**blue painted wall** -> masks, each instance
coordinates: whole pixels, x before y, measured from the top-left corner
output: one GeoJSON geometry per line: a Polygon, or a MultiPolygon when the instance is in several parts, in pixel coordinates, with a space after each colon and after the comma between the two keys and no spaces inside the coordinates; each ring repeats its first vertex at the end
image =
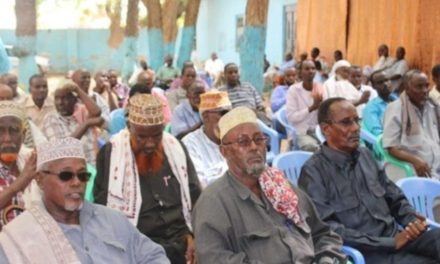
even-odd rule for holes
{"type": "MultiPolygon", "coordinates": [[[[62,73],[79,68],[86,68],[92,71],[111,68],[121,71],[123,66],[124,54],[122,45],[117,49],[111,49],[106,45],[109,34],[108,29],[68,29],[64,30],[39,30],[37,34],[37,54],[46,56],[50,58],[51,67],[53,71],[62,73]]],[[[246,0],[202,0],[200,7],[196,31],[196,55],[198,60],[203,61],[210,57],[211,52],[216,51],[218,55],[225,63],[230,62],[240,63],[239,53],[236,49],[236,17],[245,14],[246,0]]],[[[283,57],[283,40],[284,6],[296,3],[297,0],[270,0],[267,26],[266,47],[267,58],[273,64],[281,64],[283,57]]],[[[147,30],[144,28],[139,31],[139,35],[137,43],[138,57],[143,56],[151,63],[147,30]]],[[[15,30],[0,30],[0,36],[5,44],[16,44],[15,30]]],[[[176,42],[176,52],[178,52],[182,35],[180,29],[176,42]]],[[[158,67],[163,63],[163,59],[158,56],[157,61],[158,67]]]]}
{"type": "MultiPolygon", "coordinates": [[[[218,55],[225,63],[230,62],[240,63],[239,53],[235,50],[236,32],[236,17],[245,15],[246,0],[202,0],[199,12],[199,17],[197,23],[197,55],[198,59],[203,61],[209,58],[211,52],[216,51],[218,55]]],[[[298,0],[270,0],[268,14],[266,44],[266,51],[267,57],[271,64],[275,64],[279,65],[282,61],[284,56],[283,45],[283,35],[284,11],[283,9],[286,5],[295,4],[298,0]]]]}
{"type": "MultiPolygon", "coordinates": [[[[37,34],[37,54],[49,57],[51,66],[51,70],[62,73],[79,68],[85,68],[92,71],[111,68],[121,71],[124,60],[124,53],[122,45],[117,49],[110,49],[107,45],[107,40],[109,36],[108,30],[104,29],[68,29],[66,30],[39,30],[37,34]]],[[[137,44],[138,56],[144,56],[149,58],[147,33],[146,29],[142,29],[139,33],[137,44]]],[[[15,30],[0,30],[0,36],[5,44],[16,45],[15,30]]]]}

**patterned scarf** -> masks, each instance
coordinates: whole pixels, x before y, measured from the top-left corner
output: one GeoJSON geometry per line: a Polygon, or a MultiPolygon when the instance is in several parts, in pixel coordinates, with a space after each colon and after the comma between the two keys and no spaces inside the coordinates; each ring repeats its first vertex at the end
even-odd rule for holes
{"type": "Polygon", "coordinates": [[[36,202],[34,205],[9,224],[5,226],[0,234],[0,243],[10,263],[22,263],[26,264],[31,263],[40,264],[81,264],[73,248],[58,224],[46,210],[42,202],[36,202]]]}
{"type": "MultiPolygon", "coordinates": [[[[136,164],[136,160],[131,148],[128,128],[120,132],[112,137],[110,141],[112,144],[112,148],[110,160],[109,187],[107,198],[107,206],[122,212],[135,227],[138,222],[139,212],[142,202],[139,178],[139,173],[136,164]]],[[[164,131],[162,142],[166,157],[170,165],[172,171],[179,183],[181,192],[182,212],[188,227],[192,232],[191,219],[191,212],[192,206],[189,188],[189,180],[188,180],[186,156],[179,142],[172,136],[164,131]]]]}
{"type": "Polygon", "coordinates": [[[297,226],[301,222],[301,218],[298,211],[298,197],[291,186],[289,182],[282,171],[275,168],[267,167],[264,171],[259,178],[259,182],[262,190],[265,195],[271,203],[275,210],[294,222],[297,226]]]}

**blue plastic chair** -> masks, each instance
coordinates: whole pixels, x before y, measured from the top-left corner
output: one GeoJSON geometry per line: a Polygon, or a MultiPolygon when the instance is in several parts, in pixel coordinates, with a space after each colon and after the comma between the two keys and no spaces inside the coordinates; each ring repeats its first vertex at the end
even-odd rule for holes
{"type": "Polygon", "coordinates": [[[117,134],[120,130],[124,129],[126,126],[125,109],[120,108],[113,110],[110,114],[110,119],[108,125],[108,130],[111,136],[112,135],[117,134]]]}
{"type": "Polygon", "coordinates": [[[266,156],[266,160],[268,164],[272,164],[273,159],[280,153],[280,140],[279,135],[274,129],[270,128],[260,120],[258,120],[259,125],[262,132],[268,136],[269,136],[270,140],[270,151],[267,152],[266,156]]]}
{"type": "Polygon", "coordinates": [[[318,139],[322,145],[326,140],[325,137],[322,132],[320,127],[319,124],[315,127],[315,134],[318,139]]]}
{"type": "Polygon", "coordinates": [[[357,250],[351,247],[347,246],[343,246],[342,249],[343,253],[347,255],[354,263],[355,264],[365,264],[365,260],[362,254],[357,250]]]}
{"type": "MultiPolygon", "coordinates": [[[[289,181],[295,186],[297,186],[297,182],[300,175],[301,169],[303,165],[314,153],[303,151],[291,151],[280,154],[276,156],[273,162],[273,167],[275,167],[283,170],[289,181]]],[[[357,250],[348,246],[343,246],[342,251],[354,261],[354,264],[365,264],[364,258],[361,253],[357,250]]]]}
{"type": "Polygon", "coordinates": [[[440,183],[438,180],[416,177],[412,177],[399,180],[396,184],[400,187],[408,200],[415,209],[419,213],[426,217],[428,224],[433,227],[439,228],[440,224],[434,221],[433,207],[435,198],[440,196],[440,183]]]}
{"type": "Polygon", "coordinates": [[[279,123],[285,127],[287,133],[287,137],[291,137],[292,139],[292,148],[296,150],[299,149],[298,143],[297,140],[297,130],[291,125],[289,123],[287,119],[286,112],[286,106],[284,106],[278,110],[275,115],[275,117],[278,121],[279,123]]]}
{"type": "Polygon", "coordinates": [[[93,191],[96,174],[96,170],[94,166],[90,164],[87,164],[87,171],[92,174],[86,186],[85,195],[85,199],[93,203],[94,201],[93,191]]]}
{"type": "Polygon", "coordinates": [[[383,146],[383,135],[378,135],[377,140],[376,149],[384,159],[385,164],[388,163],[393,165],[401,169],[405,172],[406,177],[412,177],[412,176],[416,175],[416,173],[413,167],[410,163],[402,161],[389,154],[388,150],[386,150],[383,146]]]}
{"type": "Polygon", "coordinates": [[[295,186],[297,186],[298,179],[300,175],[301,169],[303,165],[313,154],[313,153],[305,151],[290,151],[277,155],[273,162],[273,167],[279,168],[279,169],[283,170],[289,181],[295,186]]]}

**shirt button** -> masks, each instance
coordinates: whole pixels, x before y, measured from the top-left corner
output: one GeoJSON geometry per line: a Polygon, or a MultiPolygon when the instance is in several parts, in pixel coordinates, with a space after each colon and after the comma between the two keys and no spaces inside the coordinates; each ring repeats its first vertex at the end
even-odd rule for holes
{"type": "Polygon", "coordinates": [[[88,246],[85,246],[85,251],[87,251],[88,253],[89,250],[88,246]]]}

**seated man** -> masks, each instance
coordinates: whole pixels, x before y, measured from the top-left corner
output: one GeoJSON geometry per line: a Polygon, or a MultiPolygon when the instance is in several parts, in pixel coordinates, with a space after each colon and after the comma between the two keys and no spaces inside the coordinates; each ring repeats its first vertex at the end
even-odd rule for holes
{"type": "MultiPolygon", "coordinates": [[[[84,69],[79,69],[74,72],[72,76],[72,81],[79,86],[79,88],[85,92],[89,97],[93,99],[93,100],[99,108],[101,112],[101,115],[107,123],[110,119],[110,110],[106,101],[102,96],[90,89],[91,80],[91,76],[90,72],[84,69]]],[[[79,103],[75,108],[75,116],[80,116],[84,109],[79,103]]],[[[81,118],[76,118],[79,119],[81,118]]]]}
{"type": "Polygon", "coordinates": [[[116,94],[111,88],[110,83],[108,79],[107,72],[103,71],[100,71],[96,72],[94,77],[95,83],[95,88],[94,86],[93,90],[95,93],[100,95],[104,100],[108,108],[109,108],[110,112],[118,108],[118,98],[116,94]]]}
{"type": "Polygon", "coordinates": [[[180,70],[172,65],[173,63],[173,57],[170,55],[166,55],[165,59],[164,60],[164,65],[158,70],[157,75],[158,80],[160,81],[163,86],[164,90],[168,89],[173,80],[177,78],[179,76],[179,72],[180,70]]]}
{"type": "Polygon", "coordinates": [[[200,186],[194,166],[184,146],[170,134],[163,132],[164,126],[164,120],[161,102],[154,96],[147,94],[136,94],[129,100],[127,128],[112,137],[109,142],[101,148],[97,158],[97,172],[94,189],[95,202],[119,210],[144,234],[163,246],[169,258],[173,264],[185,263],[193,259],[193,243],[191,221],[191,215],[192,207],[200,193],[200,186]]]}
{"type": "Polygon", "coordinates": [[[374,98],[368,102],[363,110],[363,127],[369,132],[375,136],[377,136],[383,133],[383,116],[385,111],[388,104],[396,99],[391,93],[390,87],[390,83],[383,71],[373,73],[370,77],[373,88],[377,91],[378,96],[374,98]]]}
{"type": "Polygon", "coordinates": [[[437,65],[434,65],[431,72],[434,85],[430,91],[429,93],[429,97],[435,102],[440,105],[440,64],[435,64],[437,65]]]}
{"type": "Polygon", "coordinates": [[[360,92],[349,80],[351,68],[351,64],[345,60],[340,60],[334,64],[333,68],[335,71],[335,75],[327,80],[324,84],[324,99],[336,97],[342,97],[352,102],[355,106],[359,106],[366,103],[369,99],[371,94],[369,90],[364,91],[360,92]]]}
{"type": "Polygon", "coordinates": [[[202,125],[201,118],[199,111],[200,97],[205,91],[202,83],[195,82],[189,86],[186,94],[187,100],[181,101],[179,105],[174,109],[173,114],[171,120],[171,131],[173,135],[180,139],[187,134],[197,129],[202,125]]]}
{"type": "Polygon", "coordinates": [[[323,88],[319,83],[313,81],[316,71],[314,62],[310,60],[305,60],[300,67],[300,76],[303,81],[294,85],[289,89],[287,96],[287,102],[286,113],[289,124],[290,123],[297,129],[298,137],[298,144],[301,149],[307,151],[314,152],[319,149],[319,143],[314,133],[317,122],[317,110],[322,100],[323,88]]]}
{"type": "Polygon", "coordinates": [[[123,215],[102,206],[91,204],[83,199],[86,185],[90,175],[86,170],[85,156],[79,140],[72,138],[64,138],[42,143],[37,148],[36,168],[38,172],[37,181],[43,193],[43,199],[35,204],[11,223],[5,226],[0,235],[0,263],[9,263],[84,263],[169,263],[162,247],[156,244],[136,230],[123,215]]]}
{"type": "Polygon", "coordinates": [[[382,264],[417,264],[440,263],[440,229],[427,230],[426,219],[415,212],[400,189],[393,182],[389,180],[385,172],[374,159],[370,151],[359,146],[360,136],[359,118],[356,109],[353,104],[342,98],[332,98],[323,102],[318,111],[318,119],[321,129],[326,137],[326,143],[303,165],[298,185],[310,195],[322,219],[330,225],[343,238],[344,243],[355,247],[361,251],[367,263],[382,264]]]}
{"type": "Polygon", "coordinates": [[[363,110],[368,102],[377,97],[377,93],[375,89],[372,87],[368,85],[362,83],[363,74],[362,69],[362,68],[356,65],[352,65],[349,70],[349,77],[348,79],[351,84],[355,87],[358,93],[357,98],[361,98],[365,92],[369,95],[366,99],[366,102],[360,103],[362,104],[357,104],[357,108],[358,114],[360,118],[363,118],[363,110]]]}
{"type": "Polygon", "coordinates": [[[172,112],[180,103],[180,102],[187,99],[186,95],[187,91],[190,86],[190,85],[194,83],[196,79],[196,71],[193,65],[187,65],[189,66],[184,66],[182,70],[181,80],[181,85],[176,89],[171,90],[171,89],[166,92],[166,95],[172,112]]]}
{"type": "Polygon", "coordinates": [[[227,168],[226,162],[219,149],[220,141],[216,132],[217,125],[220,118],[232,108],[227,93],[214,90],[212,91],[202,94],[199,109],[199,111],[203,121],[203,126],[185,136],[182,141],[187,148],[195,167],[200,182],[203,188],[207,186],[226,172],[227,168]]]}
{"type": "MultiPolygon", "coordinates": [[[[440,141],[439,132],[440,106],[435,102],[429,98],[429,81],[427,76],[423,73],[417,70],[412,70],[407,73],[406,90],[401,94],[399,99],[389,104],[385,112],[384,117],[383,147],[388,149],[390,154],[400,160],[411,163],[414,168],[417,176],[426,177],[433,177],[440,180],[440,141]]],[[[396,181],[396,175],[392,178],[396,181]]]]}
{"type": "Polygon", "coordinates": [[[124,104],[126,101],[129,95],[130,88],[125,84],[118,81],[118,73],[114,70],[109,70],[107,73],[110,86],[111,89],[117,97],[118,102],[117,103],[119,108],[121,108],[125,106],[124,104]]]}
{"type": "Polygon", "coordinates": [[[224,73],[226,80],[226,84],[218,89],[218,90],[227,92],[233,108],[240,106],[244,106],[254,110],[257,114],[257,117],[269,126],[271,126],[271,120],[266,116],[265,109],[261,95],[258,92],[250,83],[245,82],[241,83],[240,78],[238,66],[234,63],[227,63],[224,68],[224,73]]]}
{"type": "Polygon", "coordinates": [[[29,207],[32,200],[39,198],[39,192],[38,188],[33,180],[35,176],[36,155],[32,154],[32,150],[23,145],[25,123],[27,119],[22,107],[14,101],[0,101],[0,228],[16,217],[24,208],[29,207]]]}
{"type": "Polygon", "coordinates": [[[271,97],[271,105],[272,113],[276,113],[280,108],[286,104],[286,97],[289,87],[295,83],[297,75],[296,70],[294,67],[292,67],[285,70],[282,76],[283,76],[284,84],[282,85],[278,85],[273,91],[271,97]]]}
{"type": "Polygon", "coordinates": [[[394,61],[395,61],[394,58],[390,57],[389,56],[389,49],[387,45],[385,44],[383,44],[378,47],[378,54],[379,58],[378,60],[373,67],[373,70],[376,71],[382,70],[387,68],[393,65],[394,61]]]}
{"type": "Polygon", "coordinates": [[[13,94],[13,98],[12,100],[21,102],[26,97],[26,93],[18,87],[18,79],[16,75],[11,73],[7,73],[0,76],[0,81],[1,83],[9,86],[12,90],[13,94]]]}
{"type": "Polygon", "coordinates": [[[68,82],[55,91],[55,104],[57,112],[49,114],[44,120],[42,132],[46,136],[48,140],[55,138],[73,137],[81,140],[85,151],[88,163],[95,165],[95,162],[97,150],[97,135],[93,131],[95,127],[101,126],[104,120],[100,115],[100,110],[93,100],[81,89],[74,82],[68,82]],[[88,110],[89,115],[83,123],[79,123],[74,116],[74,110],[77,103],[79,98],[88,110]]]}
{"type": "Polygon", "coordinates": [[[398,47],[396,50],[396,58],[392,65],[389,68],[385,69],[388,78],[390,79],[391,83],[391,91],[394,93],[399,93],[403,90],[401,90],[401,85],[403,81],[403,77],[405,74],[409,69],[409,67],[406,60],[405,61],[405,56],[406,52],[404,47],[398,47]]]}
{"type": "Polygon", "coordinates": [[[48,96],[48,83],[46,77],[37,74],[30,77],[29,82],[29,88],[30,94],[26,96],[24,100],[18,103],[23,104],[26,114],[39,129],[42,129],[43,125],[43,120],[47,115],[56,111],[54,101],[52,96],[48,96]]]}
{"type": "Polygon", "coordinates": [[[196,241],[196,252],[199,263],[336,263],[334,259],[344,260],[344,256],[341,252],[341,239],[325,224],[319,218],[311,200],[300,190],[292,186],[280,170],[267,167],[265,163],[267,138],[260,130],[255,113],[251,109],[244,107],[236,107],[221,118],[218,125],[221,142],[220,149],[227,162],[229,169],[227,173],[205,189],[197,203],[193,215],[193,223],[196,241]]]}

